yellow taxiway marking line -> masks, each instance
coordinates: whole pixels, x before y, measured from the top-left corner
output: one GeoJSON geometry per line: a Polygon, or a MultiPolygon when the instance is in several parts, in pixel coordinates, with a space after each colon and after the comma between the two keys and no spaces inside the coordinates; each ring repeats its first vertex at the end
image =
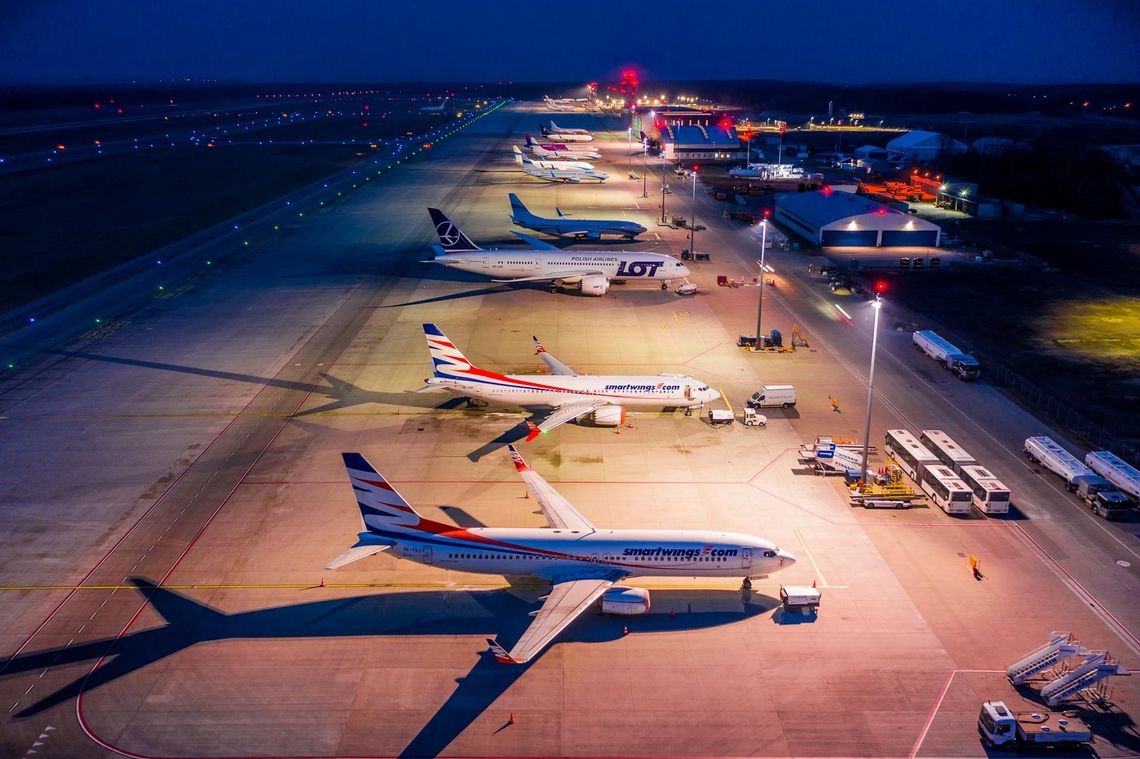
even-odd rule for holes
{"type": "Polygon", "coordinates": [[[850,586],[832,586],[828,584],[804,538],[798,529],[793,530],[803,548],[806,556],[811,564],[818,579],[819,585],[824,588],[832,589],[839,588],[846,588],[850,586]]]}
{"type": "Polygon", "coordinates": [[[727,394],[722,389],[718,388],[718,392],[720,392],[722,398],[728,407],[728,410],[734,414],[734,410],[732,405],[729,399],[727,394]]]}

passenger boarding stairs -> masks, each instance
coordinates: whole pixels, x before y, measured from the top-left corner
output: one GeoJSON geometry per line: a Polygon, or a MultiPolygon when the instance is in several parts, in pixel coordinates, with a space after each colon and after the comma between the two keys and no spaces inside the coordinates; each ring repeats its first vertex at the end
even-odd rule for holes
{"type": "Polygon", "coordinates": [[[1024,683],[1036,675],[1054,667],[1074,656],[1087,653],[1074,638],[1070,633],[1055,631],[1051,633],[1049,642],[1044,646],[1026,655],[1020,660],[1007,668],[1006,674],[1012,684],[1017,685],[1024,683]]]}
{"type": "Polygon", "coordinates": [[[1099,696],[1092,689],[1108,677],[1129,674],[1119,661],[1113,659],[1104,651],[1090,651],[1082,646],[1069,632],[1051,632],[1049,642],[1007,668],[1006,674],[1012,684],[1020,685],[1051,670],[1055,674],[1045,677],[1048,681],[1040,688],[1040,697],[1051,707],[1078,696],[1083,695],[1094,700],[1099,696]],[[1064,666],[1066,661],[1077,656],[1084,656],[1084,661],[1072,668],[1064,666]]]}
{"type": "Polygon", "coordinates": [[[1105,652],[1091,652],[1080,665],[1051,681],[1041,689],[1040,694],[1048,706],[1053,707],[1077,695],[1109,677],[1128,673],[1119,661],[1113,659],[1105,652]]]}

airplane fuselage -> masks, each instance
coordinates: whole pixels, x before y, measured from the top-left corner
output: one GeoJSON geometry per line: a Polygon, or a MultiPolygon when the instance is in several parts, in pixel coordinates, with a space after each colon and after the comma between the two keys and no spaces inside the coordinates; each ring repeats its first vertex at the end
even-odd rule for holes
{"type": "Polygon", "coordinates": [[[596,271],[610,279],[629,279],[667,281],[683,278],[691,274],[682,262],[664,254],[627,252],[601,253],[548,251],[540,252],[514,252],[507,250],[438,254],[434,263],[469,272],[483,274],[499,279],[549,276],[554,279],[577,280],[583,275],[578,274],[561,277],[559,272],[580,272],[584,269],[596,271]]]}
{"type": "Polygon", "coordinates": [[[501,375],[488,372],[447,376],[434,376],[426,380],[427,385],[444,389],[458,396],[477,398],[491,402],[528,407],[582,404],[600,400],[612,405],[626,407],[697,407],[703,405],[710,393],[708,387],[691,376],[541,375],[501,375]]]}
{"type": "Polygon", "coordinates": [[[563,530],[544,528],[456,528],[452,531],[438,532],[405,531],[398,528],[372,533],[362,533],[361,537],[373,535],[393,543],[392,554],[427,565],[466,572],[501,575],[524,574],[548,579],[570,575],[585,568],[609,568],[626,576],[764,577],[792,563],[773,543],[748,535],[728,532],[667,530],[563,530]]]}
{"type": "Polygon", "coordinates": [[[584,237],[597,239],[606,234],[626,237],[631,239],[646,231],[645,227],[637,223],[617,220],[589,220],[557,219],[532,216],[526,217],[517,215],[511,218],[515,224],[542,233],[563,237],[584,237]]]}

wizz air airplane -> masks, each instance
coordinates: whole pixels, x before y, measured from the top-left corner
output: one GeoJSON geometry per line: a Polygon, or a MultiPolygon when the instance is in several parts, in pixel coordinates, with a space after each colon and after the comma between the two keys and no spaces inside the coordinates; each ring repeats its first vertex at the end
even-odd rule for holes
{"type": "Polygon", "coordinates": [[[425,323],[423,327],[433,365],[433,374],[417,392],[444,389],[457,396],[531,408],[540,407],[552,409],[537,425],[528,420],[528,442],[565,423],[587,416],[596,426],[617,427],[625,421],[625,407],[699,407],[720,397],[720,393],[690,375],[663,374],[643,376],[581,375],[545,351],[537,337],[533,337],[537,355],[549,368],[549,375],[505,375],[474,367],[435,324],[425,323]]]}
{"type": "Polygon", "coordinates": [[[609,175],[595,169],[585,169],[578,166],[562,166],[563,162],[544,162],[552,165],[548,167],[542,167],[519,152],[516,147],[515,160],[523,172],[531,176],[545,181],[567,183],[579,183],[587,181],[605,182],[609,175]]]}
{"type": "Polygon", "coordinates": [[[556,141],[565,143],[576,142],[590,142],[594,140],[593,136],[588,134],[584,134],[561,132],[554,132],[548,131],[546,127],[540,124],[540,131],[543,137],[548,137],[556,141]]]}
{"type": "MultiPolygon", "coordinates": [[[[568,157],[560,157],[553,160],[539,159],[528,159],[536,166],[543,169],[578,169],[588,172],[594,170],[594,166],[587,162],[574,160],[568,157]]],[[[522,165],[522,159],[526,157],[516,144],[513,148],[514,159],[517,165],[522,165]]]]}
{"type": "Polygon", "coordinates": [[[525,145],[535,157],[546,158],[563,158],[573,160],[599,160],[601,156],[597,150],[588,146],[578,145],[570,146],[559,143],[536,143],[528,133],[525,137],[525,145]]]}
{"type": "Polygon", "coordinates": [[[511,454],[518,472],[539,505],[549,526],[542,528],[463,528],[423,518],[359,452],[341,454],[365,527],[354,545],[326,566],[331,570],[387,550],[397,557],[444,569],[494,575],[530,575],[552,583],[531,623],[509,652],[494,639],[487,640],[499,663],[522,664],[536,657],[573,621],[600,600],[601,611],[626,616],[647,613],[651,604],[649,590],[619,584],[623,579],[640,576],[743,577],[742,588],[750,588],[752,580],[793,566],[796,558],[770,542],[754,536],[718,531],[599,529],[531,469],[511,445],[511,454]]]}
{"type": "Polygon", "coordinates": [[[551,133],[560,134],[573,134],[588,135],[590,134],[589,130],[578,128],[564,128],[557,126],[551,119],[550,124],[550,129],[551,133]]]}
{"type": "Polygon", "coordinates": [[[638,235],[647,231],[645,227],[633,221],[574,219],[567,218],[556,206],[557,218],[546,218],[532,214],[514,192],[509,194],[512,211],[511,219],[513,223],[531,230],[561,237],[599,239],[605,234],[622,236],[628,239],[633,239],[638,235]]]}
{"type": "Polygon", "coordinates": [[[433,263],[468,272],[488,275],[496,282],[550,281],[553,289],[568,285],[574,287],[584,295],[601,296],[607,292],[613,279],[649,280],[667,285],[670,281],[688,277],[690,272],[684,263],[668,255],[656,253],[619,251],[565,251],[521,233],[513,232],[532,248],[519,250],[485,250],[476,245],[440,209],[428,208],[429,213],[440,241],[439,245],[433,246],[437,257],[420,263],[433,263]]]}

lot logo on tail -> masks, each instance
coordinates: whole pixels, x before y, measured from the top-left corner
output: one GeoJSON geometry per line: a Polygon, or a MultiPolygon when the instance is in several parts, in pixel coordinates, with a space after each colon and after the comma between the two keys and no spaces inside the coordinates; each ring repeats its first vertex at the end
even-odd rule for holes
{"type": "Polygon", "coordinates": [[[452,221],[441,222],[435,229],[441,241],[444,246],[454,246],[461,240],[461,233],[452,221]]]}

